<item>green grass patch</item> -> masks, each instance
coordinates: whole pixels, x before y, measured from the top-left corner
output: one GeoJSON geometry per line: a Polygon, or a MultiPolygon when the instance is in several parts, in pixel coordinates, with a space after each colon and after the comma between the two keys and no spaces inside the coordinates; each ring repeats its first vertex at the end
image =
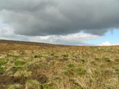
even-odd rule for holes
{"type": "Polygon", "coordinates": [[[4,71],[4,68],[0,67],[0,72],[4,71]]]}
{"type": "Polygon", "coordinates": [[[0,66],[4,65],[8,62],[0,62],[0,66]]]}
{"type": "Polygon", "coordinates": [[[76,66],[74,64],[70,64],[66,66],[68,66],[68,68],[74,68],[76,66]]]}
{"type": "Polygon", "coordinates": [[[46,83],[42,84],[43,89],[56,89],[56,84],[51,82],[52,83],[46,83]]]}
{"type": "Polygon", "coordinates": [[[109,62],[111,62],[111,59],[109,58],[104,58],[104,61],[109,62]]]}
{"type": "Polygon", "coordinates": [[[21,67],[12,67],[12,69],[20,70],[24,69],[21,67]]]}
{"type": "Polygon", "coordinates": [[[27,62],[21,61],[15,61],[15,65],[17,66],[21,66],[25,64],[27,62]]]}
{"type": "Polygon", "coordinates": [[[81,62],[84,63],[85,63],[86,60],[85,59],[81,59],[81,62]]]}
{"type": "Polygon", "coordinates": [[[7,59],[4,58],[0,59],[0,62],[2,62],[6,60],[7,59]]]}
{"type": "Polygon", "coordinates": [[[40,58],[44,56],[42,54],[38,54],[33,57],[35,58],[40,58]]]}
{"type": "Polygon", "coordinates": [[[65,58],[70,57],[68,56],[70,55],[66,54],[61,55],[65,58]]]}
{"type": "Polygon", "coordinates": [[[119,71],[115,71],[117,72],[115,73],[119,75],[119,71]]]}

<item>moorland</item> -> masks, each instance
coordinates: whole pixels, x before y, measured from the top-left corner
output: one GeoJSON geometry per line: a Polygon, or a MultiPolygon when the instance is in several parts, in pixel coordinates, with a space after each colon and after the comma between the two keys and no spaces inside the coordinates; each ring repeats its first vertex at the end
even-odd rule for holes
{"type": "Polygon", "coordinates": [[[52,44],[40,43],[30,42],[14,41],[0,40],[0,89],[119,89],[119,46],[72,46],[60,45],[52,44]]]}

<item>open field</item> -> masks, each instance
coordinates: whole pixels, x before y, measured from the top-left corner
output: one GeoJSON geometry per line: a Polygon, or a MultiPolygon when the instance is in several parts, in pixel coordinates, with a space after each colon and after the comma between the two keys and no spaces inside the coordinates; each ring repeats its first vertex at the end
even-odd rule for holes
{"type": "Polygon", "coordinates": [[[0,41],[0,89],[119,89],[119,46],[99,47],[94,47],[82,46],[78,47],[74,46],[66,46],[49,44],[40,43],[42,44],[34,43],[7,41],[0,41]]]}

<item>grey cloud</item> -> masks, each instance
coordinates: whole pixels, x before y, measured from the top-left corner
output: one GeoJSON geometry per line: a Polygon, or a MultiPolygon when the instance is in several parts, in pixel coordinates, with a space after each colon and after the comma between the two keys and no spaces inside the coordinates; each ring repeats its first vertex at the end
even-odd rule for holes
{"type": "Polygon", "coordinates": [[[57,35],[43,36],[30,36],[18,35],[13,32],[13,28],[12,30],[11,27],[6,25],[7,26],[4,26],[0,25],[0,39],[14,40],[29,41],[48,43],[57,44],[73,45],[93,45],[95,44],[90,44],[87,42],[84,41],[91,40],[92,40],[100,38],[102,36],[88,34],[84,33],[79,33],[64,35],[66,36],[61,35],[57,35]]]}
{"type": "Polygon", "coordinates": [[[3,10],[5,9],[10,10],[17,12],[21,11],[19,12],[28,11],[36,11],[42,9],[47,6],[50,5],[54,4],[55,3],[54,0],[24,0],[26,1],[22,0],[19,1],[15,0],[8,0],[10,1],[6,0],[1,0],[0,3],[1,1],[0,9],[3,10]]]}
{"type": "Polygon", "coordinates": [[[21,1],[13,0],[0,0],[0,20],[1,18],[4,23],[10,24],[13,28],[16,34],[27,35],[33,36],[40,35],[40,36],[47,35],[64,35],[72,33],[76,33],[82,31],[89,33],[99,35],[103,35],[106,31],[107,33],[108,29],[119,28],[119,9],[118,11],[119,5],[119,0],[110,0],[106,1],[102,0],[19,0],[21,1]]]}
{"type": "Polygon", "coordinates": [[[21,35],[14,34],[13,29],[12,29],[8,26],[1,26],[0,24],[0,39],[13,40],[19,40],[24,41],[28,41],[29,37],[21,35]]]}

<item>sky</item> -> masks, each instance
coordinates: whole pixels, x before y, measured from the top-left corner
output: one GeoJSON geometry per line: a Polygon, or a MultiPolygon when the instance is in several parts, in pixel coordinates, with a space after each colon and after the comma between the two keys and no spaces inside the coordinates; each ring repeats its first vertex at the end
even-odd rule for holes
{"type": "Polygon", "coordinates": [[[25,41],[38,42],[50,43],[54,44],[75,45],[79,45],[104,46],[115,45],[119,45],[119,39],[118,41],[119,35],[119,9],[118,11],[119,5],[119,0],[18,0],[20,1],[14,0],[0,0],[0,39],[13,40],[25,41]]]}

